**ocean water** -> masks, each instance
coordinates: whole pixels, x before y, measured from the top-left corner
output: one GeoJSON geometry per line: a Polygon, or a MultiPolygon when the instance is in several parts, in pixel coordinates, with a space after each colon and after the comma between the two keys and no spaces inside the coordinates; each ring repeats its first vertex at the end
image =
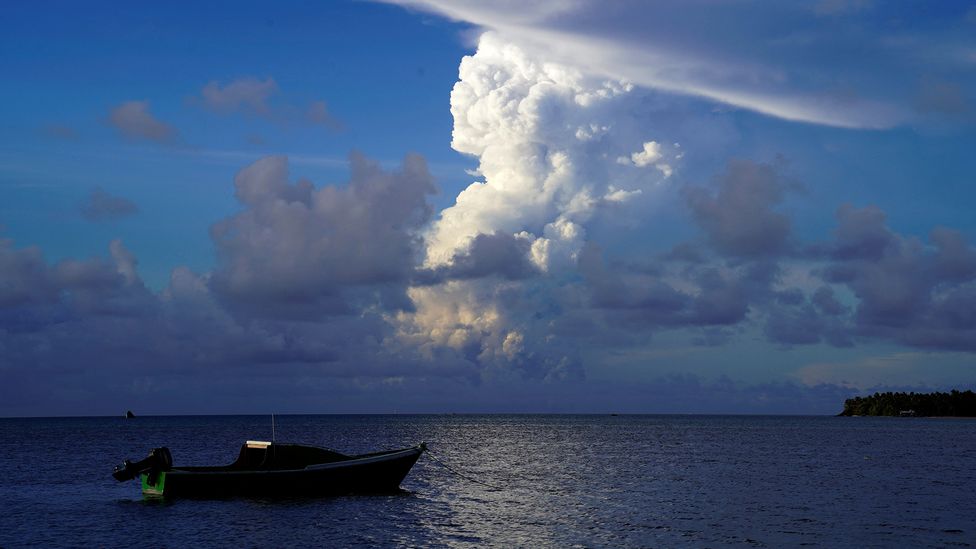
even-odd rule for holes
{"type": "Polygon", "coordinates": [[[308,547],[397,546],[450,547],[725,547],[942,547],[976,545],[976,419],[699,416],[392,415],[388,416],[277,416],[277,440],[320,445],[351,453],[411,446],[425,440],[436,456],[455,469],[490,486],[464,479],[423,455],[397,494],[309,499],[143,500],[136,482],[117,483],[109,474],[122,458],[142,459],[152,447],[168,445],[178,466],[231,463],[245,439],[270,439],[270,417],[239,416],[27,419],[0,419],[0,547],[308,547]]]}

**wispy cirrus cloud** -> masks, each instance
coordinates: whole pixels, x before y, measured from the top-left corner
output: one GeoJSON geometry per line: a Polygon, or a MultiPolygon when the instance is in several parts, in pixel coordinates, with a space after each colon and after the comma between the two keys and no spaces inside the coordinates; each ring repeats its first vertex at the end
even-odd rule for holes
{"type": "MultiPolygon", "coordinates": [[[[914,121],[921,114],[913,106],[915,91],[922,78],[950,69],[946,49],[973,51],[976,42],[972,34],[960,26],[966,15],[949,9],[937,13],[926,11],[927,31],[898,24],[899,18],[911,18],[917,6],[907,4],[899,8],[905,12],[874,17],[871,2],[827,0],[814,5],[771,3],[662,2],[651,5],[638,0],[607,3],[588,0],[519,3],[518,10],[505,3],[432,0],[389,0],[395,3],[475,24],[552,61],[568,63],[589,73],[628,80],[635,84],[702,98],[788,120],[854,128],[883,128],[914,121]],[[911,58],[926,57],[934,61],[923,65],[913,62],[911,58]]],[[[970,95],[976,83],[970,78],[959,84],[970,95]]]]}

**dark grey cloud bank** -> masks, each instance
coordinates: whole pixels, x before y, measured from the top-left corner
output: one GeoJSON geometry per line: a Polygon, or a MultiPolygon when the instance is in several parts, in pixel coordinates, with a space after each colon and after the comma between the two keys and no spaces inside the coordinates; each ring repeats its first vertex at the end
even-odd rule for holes
{"type": "Polygon", "coordinates": [[[976,352],[976,249],[957,231],[936,227],[926,241],[892,232],[878,207],[838,207],[834,232],[822,241],[803,242],[794,234],[789,217],[779,210],[784,197],[798,188],[777,165],[734,160],[710,185],[686,187],[681,195],[702,236],[659,256],[615,258],[593,241],[580,253],[575,276],[553,278],[533,267],[525,240],[500,233],[479,236],[449,267],[422,269],[423,232],[433,214],[426,197],[435,189],[422,157],[408,156],[396,170],[385,170],[362,156],[352,155],[349,183],[317,187],[307,180],[292,180],[285,157],[266,157],[239,172],[233,186],[242,210],[211,227],[218,263],[210,274],[174,268],[168,286],[158,293],[147,288],[137,274],[137,257],[116,239],[105,257],[46,262],[41,250],[0,239],[0,337],[2,414],[113,413],[135,401],[154,411],[258,411],[287,402],[292,411],[437,411],[431,401],[463,411],[506,410],[601,411],[610,402],[627,411],[821,411],[851,392],[851,388],[789,384],[745,385],[727,380],[710,383],[690,375],[639,384],[584,381],[580,358],[584,352],[636,345],[664,330],[684,330],[696,345],[722,345],[752,330],[783,348],[817,344],[847,347],[866,342],[888,342],[922,349],[976,352]],[[423,287],[448,293],[452,281],[478,281],[519,333],[504,340],[503,354],[489,357],[477,338],[461,348],[418,343],[400,333],[399,317],[415,313],[408,288],[423,287]],[[805,284],[792,283],[788,273],[806,265],[805,284]]]}
{"type": "Polygon", "coordinates": [[[169,285],[158,294],[148,290],[137,275],[135,257],[118,241],[111,242],[110,257],[46,263],[39,248],[16,248],[11,240],[0,241],[0,345],[2,357],[4,413],[45,413],[45,406],[58,406],[61,411],[101,409],[97,401],[108,394],[113,401],[147,400],[173,391],[175,386],[210,387],[220,401],[220,386],[240,387],[229,379],[257,379],[281,375],[300,385],[307,378],[381,378],[405,375],[471,375],[448,359],[432,364],[386,344],[393,332],[383,315],[412,306],[404,293],[418,259],[419,230],[432,214],[425,197],[434,190],[424,160],[415,156],[407,157],[399,169],[389,172],[357,154],[351,158],[352,177],[348,184],[315,189],[308,181],[289,182],[285,158],[268,157],[241,171],[234,185],[243,210],[213,226],[212,233],[219,262],[213,273],[198,274],[182,267],[173,270],[169,285]]]}
{"type": "Polygon", "coordinates": [[[751,322],[761,324],[768,341],[784,345],[827,343],[839,347],[851,346],[857,341],[887,340],[924,349],[976,351],[976,304],[973,300],[976,278],[976,251],[959,232],[945,228],[934,228],[927,242],[897,234],[886,225],[885,213],[875,206],[840,205],[836,213],[837,224],[831,239],[805,244],[797,243],[789,218],[775,209],[786,193],[799,187],[781,175],[777,166],[734,160],[711,188],[687,187],[684,194],[689,210],[704,235],[704,243],[681,243],[669,254],[648,265],[611,264],[591,247],[581,260],[581,271],[588,279],[591,306],[603,311],[610,323],[638,330],[678,326],[712,328],[735,327],[751,322]],[[797,264],[811,265],[808,287],[789,287],[784,274],[797,264]]]}
{"type": "Polygon", "coordinates": [[[418,233],[433,213],[425,197],[436,190],[423,158],[408,155],[400,169],[390,174],[360,155],[351,156],[351,180],[346,187],[327,186],[317,190],[307,179],[290,184],[285,157],[267,157],[241,171],[235,179],[236,198],[246,207],[243,211],[214,225],[210,231],[216,247],[218,266],[211,278],[211,288],[230,310],[246,310],[252,316],[314,320],[337,314],[357,314],[364,310],[390,311],[411,308],[405,292],[422,244],[418,233]]]}

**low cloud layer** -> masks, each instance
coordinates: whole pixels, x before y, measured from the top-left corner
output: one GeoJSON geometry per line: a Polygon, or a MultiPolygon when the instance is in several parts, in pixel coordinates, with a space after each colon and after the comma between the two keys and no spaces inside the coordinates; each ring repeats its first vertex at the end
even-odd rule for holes
{"type": "MultiPolygon", "coordinates": [[[[925,241],[893,232],[877,207],[840,206],[832,235],[808,243],[791,236],[779,210],[778,193],[794,192],[777,165],[735,161],[710,184],[683,193],[689,215],[699,223],[701,238],[680,242],[667,254],[621,257],[589,238],[571,265],[544,272],[533,260],[529,237],[497,232],[480,234],[444,265],[425,268],[422,232],[432,216],[426,197],[434,190],[422,158],[410,157],[390,172],[361,156],[351,158],[351,181],[341,186],[317,186],[289,175],[286,157],[267,157],[240,171],[233,184],[242,210],[212,226],[212,236],[219,260],[213,273],[196,273],[179,266],[162,292],[149,291],[139,277],[137,257],[119,241],[113,241],[104,257],[46,262],[41,250],[0,240],[0,344],[7,414],[28,409],[30,401],[79,405],[92,398],[141,399],[166,409],[160,400],[180,385],[197,392],[235,378],[222,402],[238,402],[237,392],[255,390],[246,380],[275,379],[290,391],[346,389],[380,395],[387,383],[469,394],[473,411],[488,405],[477,389],[554,393],[584,391],[586,369],[599,369],[598,358],[642,347],[663,331],[683,334],[691,345],[722,346],[759,335],[774,345],[789,349],[821,344],[842,348],[882,342],[932,352],[976,353],[976,249],[957,231],[937,227],[925,241]],[[738,212],[750,213],[757,225],[728,241],[715,239],[713,218],[727,222],[738,212]],[[697,217],[703,200],[712,216],[697,217]]],[[[806,402],[804,410],[825,410],[827,401],[879,382],[872,370],[827,363],[810,365],[795,374],[800,385],[774,383],[763,388],[729,381],[725,388],[691,376],[667,384],[715,396],[715,412],[739,409],[790,410],[787,401],[806,402]]],[[[695,411],[664,398],[659,383],[646,385],[644,409],[639,394],[616,384],[613,400],[635,410],[695,411]]],[[[898,383],[921,387],[925,377],[914,362],[899,368],[898,383]]],[[[303,409],[314,409],[312,394],[307,394],[303,409]]],[[[404,406],[424,407],[404,397],[404,406]]],[[[527,409],[565,409],[543,405],[527,409]]]]}
{"type": "Polygon", "coordinates": [[[958,231],[938,227],[929,234],[928,242],[894,233],[886,226],[884,213],[873,207],[858,209],[846,205],[837,211],[838,225],[835,241],[828,245],[829,262],[823,271],[824,281],[846,287],[858,301],[852,318],[858,334],[895,340],[914,347],[976,351],[976,251],[958,231]]]}
{"type": "Polygon", "coordinates": [[[46,262],[40,248],[18,248],[10,239],[0,243],[0,342],[4,411],[15,414],[34,403],[92,408],[91,401],[110,395],[112,399],[156,398],[171,391],[174,383],[191,387],[216,387],[229,378],[261,379],[281,374],[314,380],[337,379],[386,379],[400,376],[471,377],[465,365],[447,360],[431,363],[396,341],[389,316],[413,308],[405,292],[421,256],[419,231],[431,214],[425,197],[434,190],[423,158],[407,157],[400,168],[387,172],[362,156],[352,156],[350,181],[344,185],[316,188],[307,180],[290,180],[285,157],[267,157],[242,170],[235,180],[235,192],[243,207],[239,213],[213,225],[212,233],[219,263],[212,273],[195,273],[184,267],[174,268],[168,285],[159,292],[149,291],[139,277],[137,257],[118,240],[111,243],[106,257],[46,262]]]}

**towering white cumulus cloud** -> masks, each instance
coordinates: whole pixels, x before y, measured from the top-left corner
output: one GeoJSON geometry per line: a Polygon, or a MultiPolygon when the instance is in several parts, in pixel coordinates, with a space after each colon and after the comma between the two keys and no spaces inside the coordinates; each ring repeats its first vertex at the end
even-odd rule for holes
{"type": "Polygon", "coordinates": [[[481,365],[522,364],[534,374],[561,377],[572,370],[572,360],[551,338],[546,323],[538,317],[553,298],[552,283],[576,269],[577,258],[587,239],[587,229],[606,212],[614,212],[647,196],[670,175],[679,148],[628,114],[638,100],[630,83],[588,76],[567,66],[543,61],[490,32],[482,36],[476,54],[463,59],[450,102],[455,122],[452,145],[456,150],[479,157],[478,180],[459,193],[455,204],[443,211],[428,233],[425,267],[447,281],[433,286],[417,286],[409,292],[418,310],[399,315],[400,338],[426,349],[450,348],[481,365]]]}
{"type": "Polygon", "coordinates": [[[427,263],[430,267],[450,263],[455,255],[468,249],[475,236],[500,231],[531,241],[532,260],[541,271],[547,271],[557,263],[575,259],[585,237],[585,225],[602,205],[627,201],[670,175],[673,152],[622,116],[633,88],[629,83],[586,76],[570,67],[541,60],[490,32],[482,36],[476,54],[463,59],[459,71],[460,77],[451,94],[451,109],[455,122],[452,145],[458,151],[478,156],[481,180],[473,183],[458,195],[455,205],[443,211],[429,236],[427,263]],[[620,155],[634,161],[625,163],[614,162],[620,155]]]}

